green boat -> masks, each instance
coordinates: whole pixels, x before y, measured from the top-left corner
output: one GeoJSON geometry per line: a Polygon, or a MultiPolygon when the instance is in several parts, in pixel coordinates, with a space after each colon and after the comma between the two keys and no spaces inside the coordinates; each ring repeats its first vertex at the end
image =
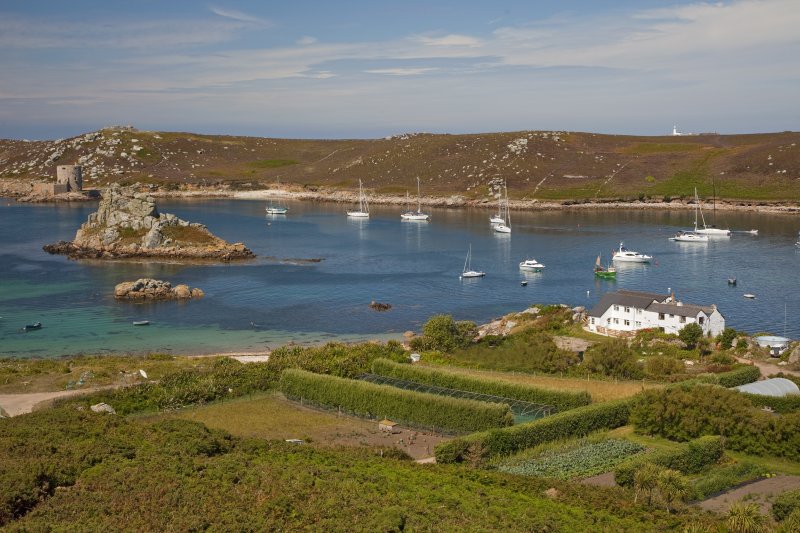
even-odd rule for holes
{"type": "Polygon", "coordinates": [[[601,258],[598,254],[594,268],[594,273],[596,277],[603,279],[616,279],[616,269],[612,266],[608,266],[604,267],[601,263],[601,258]]]}

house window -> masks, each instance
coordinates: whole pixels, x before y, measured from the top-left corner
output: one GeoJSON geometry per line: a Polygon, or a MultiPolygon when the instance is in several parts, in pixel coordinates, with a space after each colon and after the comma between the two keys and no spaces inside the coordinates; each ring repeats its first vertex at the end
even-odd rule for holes
{"type": "Polygon", "coordinates": [[[704,317],[700,316],[698,319],[699,324],[702,325],[704,324],[704,317]]]}
{"type": "Polygon", "coordinates": [[[630,307],[625,307],[625,311],[626,313],[630,313],[630,307]]]}
{"type": "Polygon", "coordinates": [[[686,317],[682,316],[681,316],[679,320],[680,323],[685,323],[686,321],[686,317]]]}
{"type": "Polygon", "coordinates": [[[619,311],[619,307],[618,305],[614,305],[614,311],[619,311]]]}
{"type": "Polygon", "coordinates": [[[635,324],[636,327],[641,327],[641,323],[640,321],[636,321],[635,324]]]}
{"type": "Polygon", "coordinates": [[[619,324],[619,320],[618,318],[614,318],[613,320],[614,324],[619,324]]]}
{"type": "Polygon", "coordinates": [[[671,319],[674,318],[674,314],[670,314],[669,316],[671,319]]]}
{"type": "Polygon", "coordinates": [[[610,324],[611,322],[611,318],[607,318],[607,324],[610,324]]]}
{"type": "Polygon", "coordinates": [[[593,318],[595,317],[591,318],[591,324],[594,325],[595,323],[595,318],[593,318]]]}
{"type": "Polygon", "coordinates": [[[665,318],[665,314],[660,312],[658,316],[659,320],[664,320],[665,318]]]}
{"type": "Polygon", "coordinates": [[[626,320],[628,319],[624,320],[624,325],[626,326],[630,326],[630,320],[626,320]]]}

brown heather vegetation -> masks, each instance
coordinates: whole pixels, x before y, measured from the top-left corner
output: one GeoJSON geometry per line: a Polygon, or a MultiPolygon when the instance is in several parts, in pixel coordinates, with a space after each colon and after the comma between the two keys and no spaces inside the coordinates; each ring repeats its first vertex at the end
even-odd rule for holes
{"type": "Polygon", "coordinates": [[[641,137],[570,132],[545,132],[533,131],[456,135],[412,134],[372,140],[306,140],[204,135],[107,129],[95,134],[58,142],[0,140],[0,178],[53,179],[56,164],[74,164],[83,156],[86,169],[97,168],[97,176],[88,182],[92,187],[111,182],[152,184],[167,190],[197,186],[249,190],[277,184],[290,189],[319,191],[355,188],[359,177],[373,194],[404,194],[420,176],[424,195],[446,197],[454,194],[478,202],[488,200],[493,180],[506,180],[512,200],[628,200],[690,197],[695,187],[706,198],[711,195],[713,179],[718,198],[736,200],[800,200],[800,133],[790,132],[762,134],[641,137]],[[109,172],[116,164],[122,169],[119,173],[109,172]]]}

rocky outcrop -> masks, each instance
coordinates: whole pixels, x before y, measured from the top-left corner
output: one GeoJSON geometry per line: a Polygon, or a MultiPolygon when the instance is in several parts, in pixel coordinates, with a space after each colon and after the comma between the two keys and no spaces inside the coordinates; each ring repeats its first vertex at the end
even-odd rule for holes
{"type": "Polygon", "coordinates": [[[113,259],[142,257],[176,259],[206,259],[226,261],[254,257],[253,253],[242,243],[231,244],[213,235],[204,225],[185,221],[171,214],[159,213],[153,198],[143,193],[137,193],[130,189],[114,185],[105,191],[97,211],[89,215],[88,220],[81,226],[72,242],[63,241],[43,247],[50,253],[67,255],[74,258],[113,259]]]}
{"type": "Polygon", "coordinates": [[[173,287],[170,282],[148,278],[143,278],[135,281],[129,281],[120,283],[115,286],[114,294],[116,299],[153,300],[185,299],[200,298],[204,296],[204,292],[198,288],[191,288],[183,283],[173,287]]]}

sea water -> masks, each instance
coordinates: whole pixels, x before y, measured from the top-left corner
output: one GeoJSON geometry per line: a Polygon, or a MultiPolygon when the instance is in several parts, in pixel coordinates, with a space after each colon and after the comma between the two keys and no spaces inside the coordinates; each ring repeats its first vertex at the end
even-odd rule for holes
{"type": "Polygon", "coordinates": [[[585,211],[512,212],[512,235],[494,234],[489,223],[490,209],[430,209],[431,221],[400,221],[401,206],[373,206],[369,220],[347,219],[346,206],[332,203],[289,202],[289,215],[264,215],[265,202],[215,199],[159,201],[159,210],[207,225],[212,232],[231,242],[242,241],[259,256],[254,260],[222,264],[171,264],[148,261],[113,262],[72,260],[43,252],[42,245],[71,237],[97,204],[28,205],[2,199],[0,211],[0,355],[53,357],[82,353],[202,353],[263,351],[289,342],[305,344],[329,341],[400,338],[405,330],[418,330],[431,315],[442,313],[481,323],[539,302],[592,307],[605,292],[622,288],[665,293],[673,290],[683,302],[704,305],[717,304],[728,325],[751,333],[764,332],[800,338],[800,297],[797,280],[800,252],[794,244],[800,221],[796,216],[741,212],[717,212],[717,225],[743,230],[759,228],[759,236],[735,233],[730,239],[711,239],[708,244],[676,243],[667,239],[678,230],[692,227],[692,211],[595,210],[585,211]],[[113,299],[115,284],[148,276],[202,288],[207,295],[199,300],[138,303],[113,299]],[[655,256],[651,264],[617,264],[617,281],[597,280],[591,270],[598,254],[605,264],[623,239],[628,248],[655,256]],[[486,278],[459,280],[468,247],[472,245],[472,269],[486,271],[486,278]],[[518,262],[533,257],[547,266],[541,274],[519,271],[518,262]],[[391,310],[377,313],[368,306],[373,301],[391,304],[391,310]],[[23,333],[22,326],[39,321],[43,328],[23,333]],[[132,326],[136,320],[150,320],[150,326],[132,326]],[[735,288],[726,283],[731,276],[738,278],[735,288]],[[744,292],[757,295],[755,300],[743,299],[744,292]]]}

